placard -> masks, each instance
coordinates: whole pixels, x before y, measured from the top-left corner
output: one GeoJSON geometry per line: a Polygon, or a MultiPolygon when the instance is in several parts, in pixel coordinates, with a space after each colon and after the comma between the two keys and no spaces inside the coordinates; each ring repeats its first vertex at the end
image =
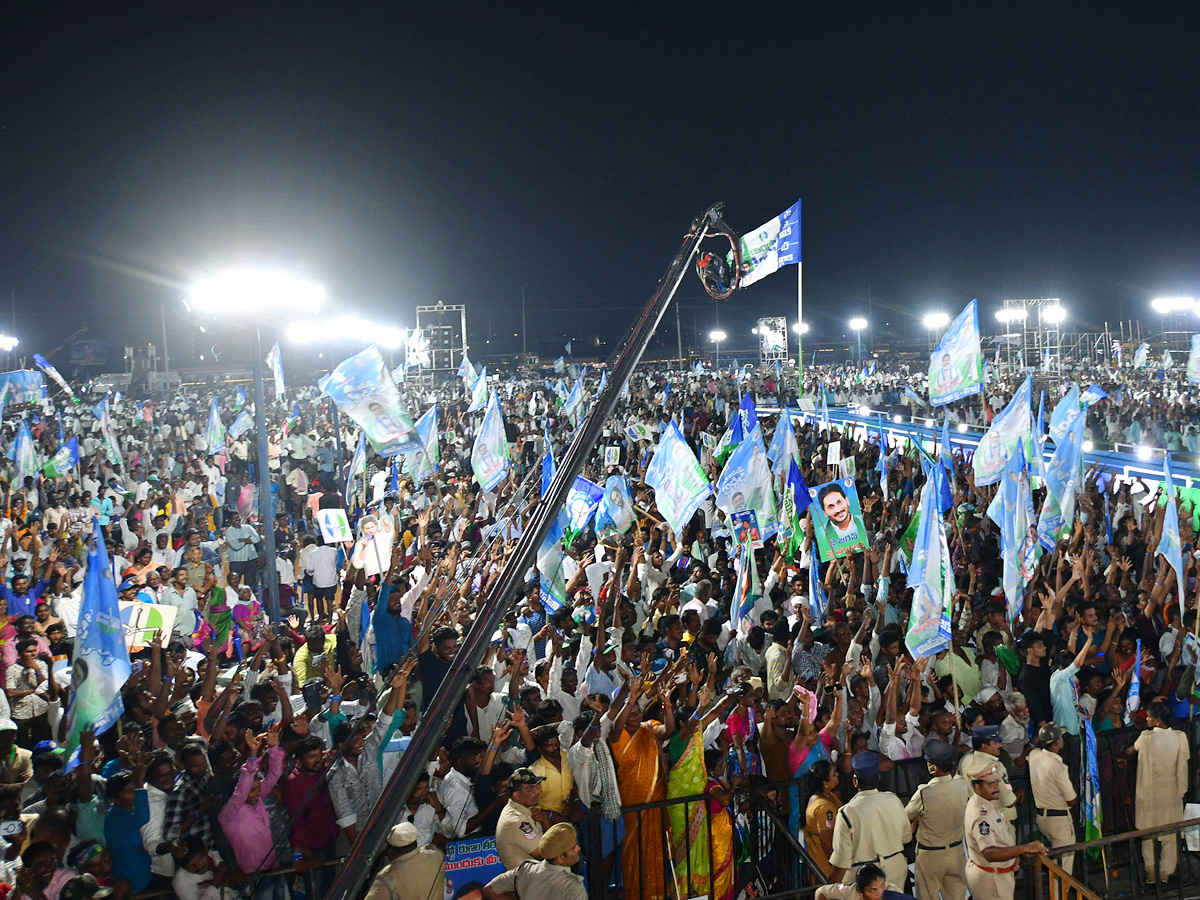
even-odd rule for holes
{"type": "Polygon", "coordinates": [[[473,900],[482,896],[482,887],[506,870],[498,854],[494,836],[475,839],[466,839],[448,842],[445,848],[445,883],[443,900],[454,900],[458,898],[473,900]]]}
{"type": "Polygon", "coordinates": [[[809,509],[814,518],[815,531],[821,559],[825,561],[850,555],[867,549],[867,531],[863,518],[854,480],[847,478],[808,488],[812,503],[809,509]]]}

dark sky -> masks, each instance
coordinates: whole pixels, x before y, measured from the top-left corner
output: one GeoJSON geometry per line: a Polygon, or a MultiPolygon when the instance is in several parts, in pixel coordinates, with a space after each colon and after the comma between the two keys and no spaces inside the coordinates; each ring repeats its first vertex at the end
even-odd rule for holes
{"type": "MultiPolygon", "coordinates": [[[[1157,293],[1200,293],[1199,79],[1195,7],[1183,4],[1015,5],[951,4],[721,4],[107,3],[9,4],[2,18],[0,133],[0,288],[17,297],[17,330],[27,351],[52,346],[83,324],[102,337],[152,337],[160,303],[176,304],[185,284],[208,269],[236,261],[279,262],[322,280],[338,303],[408,326],[419,302],[467,303],[475,345],[491,337],[499,353],[516,348],[522,285],[527,285],[531,348],[553,351],[562,335],[618,337],[656,284],[694,213],[720,199],[734,228],[749,231],[802,196],[806,307],[817,338],[837,338],[871,295],[876,334],[920,334],[916,316],[936,306],[952,313],[979,296],[985,333],[1003,296],[1061,296],[1076,320],[1137,316],[1157,293]]],[[[787,272],[739,293],[719,315],[729,330],[745,334],[756,314],[795,314],[795,278],[787,272]]],[[[713,307],[690,276],[682,294],[685,338],[713,327],[713,307]]],[[[172,334],[191,347],[183,314],[172,311],[172,334]]]]}

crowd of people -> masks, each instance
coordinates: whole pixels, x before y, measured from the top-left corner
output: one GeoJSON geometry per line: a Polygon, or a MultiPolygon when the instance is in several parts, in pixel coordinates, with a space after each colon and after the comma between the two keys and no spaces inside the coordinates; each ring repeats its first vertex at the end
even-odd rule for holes
{"type": "MultiPolygon", "coordinates": [[[[815,505],[791,534],[784,515],[747,532],[718,492],[674,529],[645,479],[659,443],[676,427],[713,486],[727,462],[734,419],[740,441],[773,445],[782,406],[797,403],[793,373],[643,365],[622,396],[582,474],[598,484],[623,476],[636,514],[626,528],[586,529],[564,545],[565,600],[550,595],[533,567],[481,660],[393,829],[368,895],[374,900],[585,897],[581,857],[627,900],[732,899],[770,844],[792,853],[777,821],[803,849],[822,898],[879,898],[886,887],[924,900],[1011,897],[1020,857],[1081,840],[1079,766],[1085,732],[1119,731],[1130,800],[1104,830],[1158,827],[1182,821],[1197,661],[1195,507],[1180,505],[1184,585],[1163,554],[1165,499],[1145,484],[1091,468],[1081,483],[1073,526],[1032,568],[1019,609],[1005,596],[998,524],[986,513],[999,485],[977,485],[962,447],[948,454],[950,501],[942,518],[952,578],[949,645],[924,657],[909,653],[911,530],[931,471],[915,443],[882,445],[870,430],[827,423],[819,409],[864,406],[986,428],[1025,377],[997,366],[982,395],[927,412],[917,366],[807,370],[803,398],[822,398],[789,420],[796,447],[771,460],[773,490],[782,498],[792,459],[807,486],[850,482],[865,531],[846,553],[825,552],[815,505]],[[443,855],[449,842],[491,835],[506,873],[483,884],[456,884],[443,855]],[[891,772],[920,759],[922,785],[902,799],[884,788],[891,772]],[[1018,844],[1013,823],[1023,805],[1033,809],[1035,837],[1018,844]]],[[[339,411],[314,385],[293,390],[269,407],[270,501],[258,496],[254,431],[207,445],[211,399],[229,426],[242,405],[232,386],[160,399],[109,398],[115,454],[90,409],[58,398],[4,413],[5,438],[24,419],[44,460],[75,435],[81,461],[71,472],[0,480],[1,791],[5,850],[0,881],[28,900],[164,891],[188,900],[323,898],[339,859],[362,831],[474,625],[537,502],[544,455],[560,458],[584,411],[564,415],[558,374],[520,371],[495,383],[510,452],[506,479],[489,492],[472,479],[471,451],[481,417],[457,383],[402,390],[413,417],[438,404],[435,472],[418,482],[394,460],[369,454],[363,472],[350,467],[355,428],[339,411]],[[72,660],[90,541],[104,542],[121,601],[172,610],[170,624],[137,633],[119,722],[69,742],[72,660]],[[346,511],[351,540],[324,539],[319,521],[326,510],[346,511]],[[273,622],[263,585],[278,581],[282,611],[273,622]],[[267,559],[264,528],[273,529],[276,559],[267,559]]],[[[1054,377],[1049,402],[1094,382],[1107,394],[1086,409],[1088,439],[1195,453],[1199,397],[1171,372],[1079,368],[1054,377]]],[[[1142,877],[1168,883],[1178,866],[1174,833],[1145,841],[1142,877]]],[[[586,366],[574,373],[593,399],[602,373],[586,366]]],[[[1058,860],[1070,872],[1084,864],[1067,853],[1058,860]]]]}

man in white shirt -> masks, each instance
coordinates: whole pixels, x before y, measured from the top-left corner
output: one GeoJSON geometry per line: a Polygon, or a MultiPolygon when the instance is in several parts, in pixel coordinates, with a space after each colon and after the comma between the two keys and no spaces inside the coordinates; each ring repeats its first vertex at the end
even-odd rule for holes
{"type": "Polygon", "coordinates": [[[171,582],[164,591],[160,601],[162,605],[172,606],[177,610],[173,631],[181,635],[191,635],[195,633],[198,607],[198,598],[195,590],[188,585],[188,569],[182,566],[173,570],[171,582]]]}

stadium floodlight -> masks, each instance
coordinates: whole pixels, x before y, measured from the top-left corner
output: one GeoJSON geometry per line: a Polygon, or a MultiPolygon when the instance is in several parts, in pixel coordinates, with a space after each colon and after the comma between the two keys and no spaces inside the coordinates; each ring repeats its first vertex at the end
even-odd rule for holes
{"type": "Polygon", "coordinates": [[[404,345],[407,335],[404,329],[369,321],[358,316],[348,314],[325,319],[296,321],[289,324],[285,332],[288,339],[296,343],[319,343],[348,342],[362,344],[374,344],[384,349],[396,349],[404,345]]]}
{"type": "Polygon", "coordinates": [[[198,281],[189,289],[184,302],[189,312],[204,315],[250,318],[284,311],[312,315],[318,312],[326,298],[326,288],[291,273],[279,270],[250,268],[235,268],[216,273],[198,281]]]}
{"type": "Polygon", "coordinates": [[[1048,324],[1058,325],[1065,320],[1067,316],[1067,312],[1065,308],[1058,305],[1046,307],[1042,310],[1042,315],[1048,324]]]}
{"type": "Polygon", "coordinates": [[[931,331],[946,327],[950,323],[950,318],[948,314],[944,312],[932,312],[925,315],[923,319],[924,326],[931,331]]]}
{"type": "Polygon", "coordinates": [[[1026,309],[1012,308],[1003,308],[995,313],[997,320],[1005,324],[1010,324],[1014,322],[1021,322],[1025,320],[1028,314],[1026,309]]]}
{"type": "Polygon", "coordinates": [[[808,323],[804,322],[797,322],[792,324],[792,331],[798,335],[802,335],[808,333],[809,329],[808,323]]]}
{"type": "Polygon", "coordinates": [[[720,344],[727,338],[727,334],[723,330],[715,329],[709,333],[709,339],[716,344],[715,368],[719,369],[719,362],[720,344]]]}
{"type": "Polygon", "coordinates": [[[1166,315],[1193,310],[1200,312],[1200,308],[1193,297],[1164,297],[1156,298],[1151,301],[1151,306],[1153,310],[1161,315],[1166,315]]]}
{"type": "Polygon", "coordinates": [[[862,330],[868,327],[868,321],[862,317],[856,317],[849,320],[848,324],[851,329],[857,332],[862,330]]]}
{"type": "Polygon", "coordinates": [[[0,335],[0,352],[10,352],[16,348],[19,343],[19,339],[15,337],[7,335],[0,335]]]}

